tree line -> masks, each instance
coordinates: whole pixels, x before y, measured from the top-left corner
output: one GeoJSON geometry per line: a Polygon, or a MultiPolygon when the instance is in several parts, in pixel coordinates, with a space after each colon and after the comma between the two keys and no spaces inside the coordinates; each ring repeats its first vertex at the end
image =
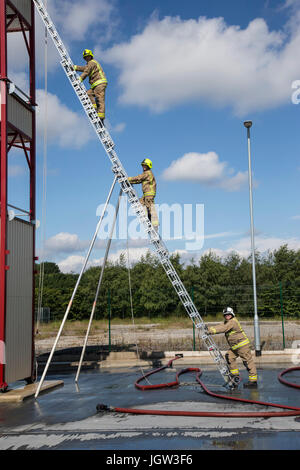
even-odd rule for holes
{"type": "MultiPolygon", "coordinates": [[[[124,318],[131,318],[131,297],[134,317],[146,317],[153,318],[174,315],[183,317],[186,313],[160,262],[155,255],[149,252],[128,269],[125,253],[121,255],[117,263],[108,262],[105,268],[102,284],[95,313],[95,318],[108,318],[110,306],[113,317],[124,318]]],[[[193,300],[201,316],[219,314],[225,306],[230,305],[242,317],[253,316],[253,308],[252,262],[250,256],[247,260],[233,251],[226,258],[222,258],[211,252],[202,256],[198,262],[193,261],[185,266],[178,254],[171,257],[171,261],[193,300]]],[[[300,250],[293,250],[284,245],[266,255],[256,253],[256,274],[258,313],[260,317],[271,317],[282,314],[300,319],[300,250]]],[[[43,265],[44,274],[42,306],[50,308],[52,318],[62,318],[67,307],[78,277],[76,273],[62,273],[56,263],[46,261],[43,265]]],[[[100,266],[87,269],[83,275],[68,318],[75,320],[88,319],[94,300],[101,268],[100,266]]],[[[40,265],[37,265],[36,284],[36,309],[38,304],[40,265]]]]}

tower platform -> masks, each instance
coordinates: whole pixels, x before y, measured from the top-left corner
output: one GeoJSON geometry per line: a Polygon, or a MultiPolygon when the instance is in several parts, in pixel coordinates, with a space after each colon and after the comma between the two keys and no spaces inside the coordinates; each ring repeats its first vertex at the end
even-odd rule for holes
{"type": "MultiPolygon", "coordinates": [[[[33,116],[34,110],[30,104],[26,101],[19,95],[14,92],[7,95],[7,134],[8,144],[13,142],[17,143],[21,143],[23,138],[23,142],[30,142],[33,137],[33,116]],[[21,138],[20,133],[22,136],[21,138]]],[[[1,105],[0,107],[0,122],[1,120],[1,105]]],[[[0,106],[1,104],[1,96],[0,98],[0,106]]],[[[1,129],[0,131],[0,137],[1,135],[1,129]]]]}

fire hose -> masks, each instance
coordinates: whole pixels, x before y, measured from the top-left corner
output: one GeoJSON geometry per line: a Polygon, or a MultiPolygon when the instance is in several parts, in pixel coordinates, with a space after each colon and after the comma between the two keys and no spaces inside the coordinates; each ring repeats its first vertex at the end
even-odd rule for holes
{"type": "MultiPolygon", "coordinates": [[[[151,415],[183,416],[202,417],[228,417],[232,418],[251,417],[261,417],[265,418],[272,417],[277,417],[300,416],[300,407],[295,407],[278,404],[223,395],[210,391],[200,378],[203,371],[199,368],[185,368],[176,373],[176,380],[167,383],[144,385],[140,385],[140,382],[150,375],[157,373],[167,368],[172,367],[173,361],[178,359],[183,356],[178,355],[171,359],[166,365],[151,371],[139,378],[135,383],[136,388],[143,391],[150,390],[174,387],[180,385],[179,377],[188,372],[195,372],[197,381],[200,385],[205,393],[212,397],[251,404],[284,409],[290,411],[281,411],[277,412],[273,411],[249,412],[219,412],[197,411],[180,411],[148,409],[142,409],[115,407],[111,407],[104,404],[98,404],[96,408],[98,412],[105,411],[134,414],[151,415]]],[[[282,371],[278,376],[278,380],[285,385],[295,388],[300,388],[300,385],[287,381],[281,377],[293,371],[300,370],[300,367],[293,367],[282,371]]]]}

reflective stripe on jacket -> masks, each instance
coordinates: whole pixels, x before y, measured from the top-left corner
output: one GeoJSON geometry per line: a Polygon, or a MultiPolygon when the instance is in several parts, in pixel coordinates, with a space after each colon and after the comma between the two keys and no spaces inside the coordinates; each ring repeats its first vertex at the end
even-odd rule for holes
{"type": "Polygon", "coordinates": [[[156,181],[154,176],[151,170],[150,169],[145,171],[141,174],[135,177],[129,177],[128,179],[130,183],[134,184],[138,184],[142,183],[142,187],[143,195],[146,196],[153,196],[153,198],[156,194],[156,181]]]}
{"type": "Polygon", "coordinates": [[[251,344],[246,334],[240,324],[238,320],[234,317],[227,321],[225,319],[224,323],[209,328],[209,334],[215,334],[224,333],[227,341],[231,349],[235,350],[248,344],[251,344]]]}
{"type": "Polygon", "coordinates": [[[80,77],[82,81],[88,76],[89,78],[89,82],[91,86],[91,88],[95,88],[96,86],[100,84],[105,83],[107,84],[107,80],[104,72],[100,64],[96,60],[92,59],[84,66],[74,66],[74,70],[81,72],[83,72],[80,77]]]}

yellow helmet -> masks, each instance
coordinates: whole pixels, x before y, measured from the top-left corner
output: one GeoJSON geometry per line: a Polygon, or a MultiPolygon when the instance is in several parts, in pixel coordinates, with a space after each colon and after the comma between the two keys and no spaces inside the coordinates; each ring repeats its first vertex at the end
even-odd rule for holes
{"type": "Polygon", "coordinates": [[[146,158],[141,162],[141,165],[145,165],[148,166],[149,169],[153,168],[152,167],[152,161],[150,159],[146,158]]]}
{"type": "Polygon", "coordinates": [[[83,57],[89,56],[94,57],[93,52],[91,50],[85,49],[83,52],[83,57]]]}

